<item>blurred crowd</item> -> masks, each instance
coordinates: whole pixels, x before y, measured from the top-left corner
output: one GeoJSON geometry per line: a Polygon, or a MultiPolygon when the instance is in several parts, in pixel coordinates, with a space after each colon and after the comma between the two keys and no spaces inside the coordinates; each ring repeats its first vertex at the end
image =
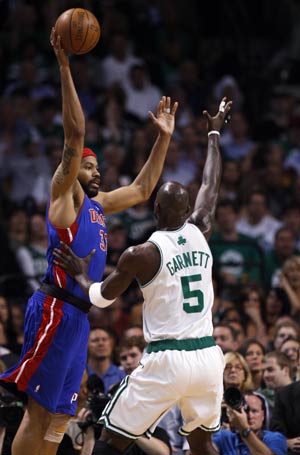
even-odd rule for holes
{"type": "MultiPolygon", "coordinates": [[[[201,177],[207,142],[207,133],[202,111],[215,112],[222,96],[234,101],[231,119],[222,133],[220,142],[223,159],[223,172],[215,228],[210,244],[214,259],[215,301],[213,311],[216,340],[227,354],[226,366],[238,362],[249,381],[244,391],[276,389],[268,375],[271,362],[277,362],[281,370],[289,371],[288,380],[279,386],[299,380],[300,279],[300,4],[295,0],[270,1],[230,2],[215,1],[204,8],[195,0],[111,0],[95,1],[88,0],[75,3],[92,11],[101,23],[101,41],[90,54],[70,57],[72,74],[86,118],[85,146],[93,149],[99,159],[102,189],[108,191],[132,181],[147,158],[155,134],[148,118],[148,110],[155,112],[162,94],[179,102],[175,133],[170,144],[161,181],[176,180],[188,187],[192,206],[201,177]]],[[[47,233],[44,213],[46,208],[52,174],[60,160],[63,144],[59,74],[55,57],[49,43],[50,31],[60,13],[71,6],[67,0],[1,0],[0,5],[1,43],[0,66],[0,357],[6,367],[11,365],[20,353],[23,336],[23,320],[28,296],[38,288],[46,268],[47,233]]],[[[128,246],[145,241],[156,227],[151,201],[108,219],[108,251],[106,275],[113,270],[122,251],[128,246]]],[[[113,352],[128,329],[142,326],[142,299],[137,285],[132,285],[129,290],[105,311],[93,307],[89,315],[92,329],[106,327],[114,341],[109,358],[122,373],[124,368],[113,352]]],[[[107,372],[95,362],[90,370],[102,377],[107,372]]],[[[274,404],[274,392],[265,392],[270,412],[274,404]]],[[[224,383],[231,370],[228,366],[224,373],[224,383]]]]}

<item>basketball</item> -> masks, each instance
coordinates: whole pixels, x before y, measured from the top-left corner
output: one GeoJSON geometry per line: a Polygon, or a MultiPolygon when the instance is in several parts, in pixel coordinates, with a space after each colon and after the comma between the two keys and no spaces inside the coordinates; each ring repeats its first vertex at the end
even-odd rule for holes
{"type": "Polygon", "coordinates": [[[62,13],[58,18],[55,25],[55,29],[57,33],[61,38],[61,48],[68,54],[84,54],[92,50],[98,42],[100,37],[100,25],[96,17],[88,10],[80,8],[72,8],[62,13]]]}

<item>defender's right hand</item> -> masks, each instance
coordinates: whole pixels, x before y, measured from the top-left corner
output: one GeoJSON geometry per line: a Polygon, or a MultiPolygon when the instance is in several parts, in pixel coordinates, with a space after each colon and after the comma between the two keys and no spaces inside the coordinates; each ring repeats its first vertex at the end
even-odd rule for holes
{"type": "Polygon", "coordinates": [[[213,130],[218,131],[220,131],[225,121],[226,117],[230,110],[232,105],[232,101],[226,102],[226,97],[224,97],[221,102],[219,106],[219,110],[217,114],[213,117],[206,111],[203,111],[203,115],[206,117],[208,125],[208,132],[213,130]]]}

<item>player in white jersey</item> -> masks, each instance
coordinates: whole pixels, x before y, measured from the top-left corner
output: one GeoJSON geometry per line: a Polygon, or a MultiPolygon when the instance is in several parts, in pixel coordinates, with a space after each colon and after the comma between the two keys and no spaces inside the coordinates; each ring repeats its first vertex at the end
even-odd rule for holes
{"type": "Polygon", "coordinates": [[[64,244],[64,251],[55,250],[56,262],[73,276],[88,295],[92,303],[102,308],[112,303],[116,297],[126,290],[133,280],[137,279],[144,296],[143,324],[144,334],[148,345],[139,367],[123,380],[119,388],[99,419],[104,426],[100,439],[95,445],[93,455],[115,455],[123,453],[134,440],[145,434],[151,434],[160,419],[176,403],[181,410],[183,421],[180,433],[187,436],[192,455],[217,455],[211,441],[211,433],[219,428],[221,405],[223,393],[223,375],[224,361],[222,352],[212,336],[212,319],[211,308],[213,303],[212,264],[213,260],[207,241],[212,230],[221,176],[221,158],[219,148],[220,131],[232,103],[223,98],[217,115],[212,117],[205,111],[208,127],[208,146],[202,181],[192,214],[190,210],[188,192],[181,184],[169,181],[160,187],[153,208],[157,219],[157,231],[143,244],[128,248],[121,256],[115,271],[100,283],[93,282],[86,273],[92,252],[85,259],[80,259],[64,244]]]}

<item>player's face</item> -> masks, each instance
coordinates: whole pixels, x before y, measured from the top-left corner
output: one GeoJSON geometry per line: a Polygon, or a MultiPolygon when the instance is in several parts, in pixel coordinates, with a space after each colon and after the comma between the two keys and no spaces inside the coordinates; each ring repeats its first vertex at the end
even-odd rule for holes
{"type": "Polygon", "coordinates": [[[95,197],[98,193],[100,188],[100,174],[97,161],[94,157],[90,156],[82,159],[81,165],[78,176],[78,179],[84,191],[89,198],[95,197]]]}

